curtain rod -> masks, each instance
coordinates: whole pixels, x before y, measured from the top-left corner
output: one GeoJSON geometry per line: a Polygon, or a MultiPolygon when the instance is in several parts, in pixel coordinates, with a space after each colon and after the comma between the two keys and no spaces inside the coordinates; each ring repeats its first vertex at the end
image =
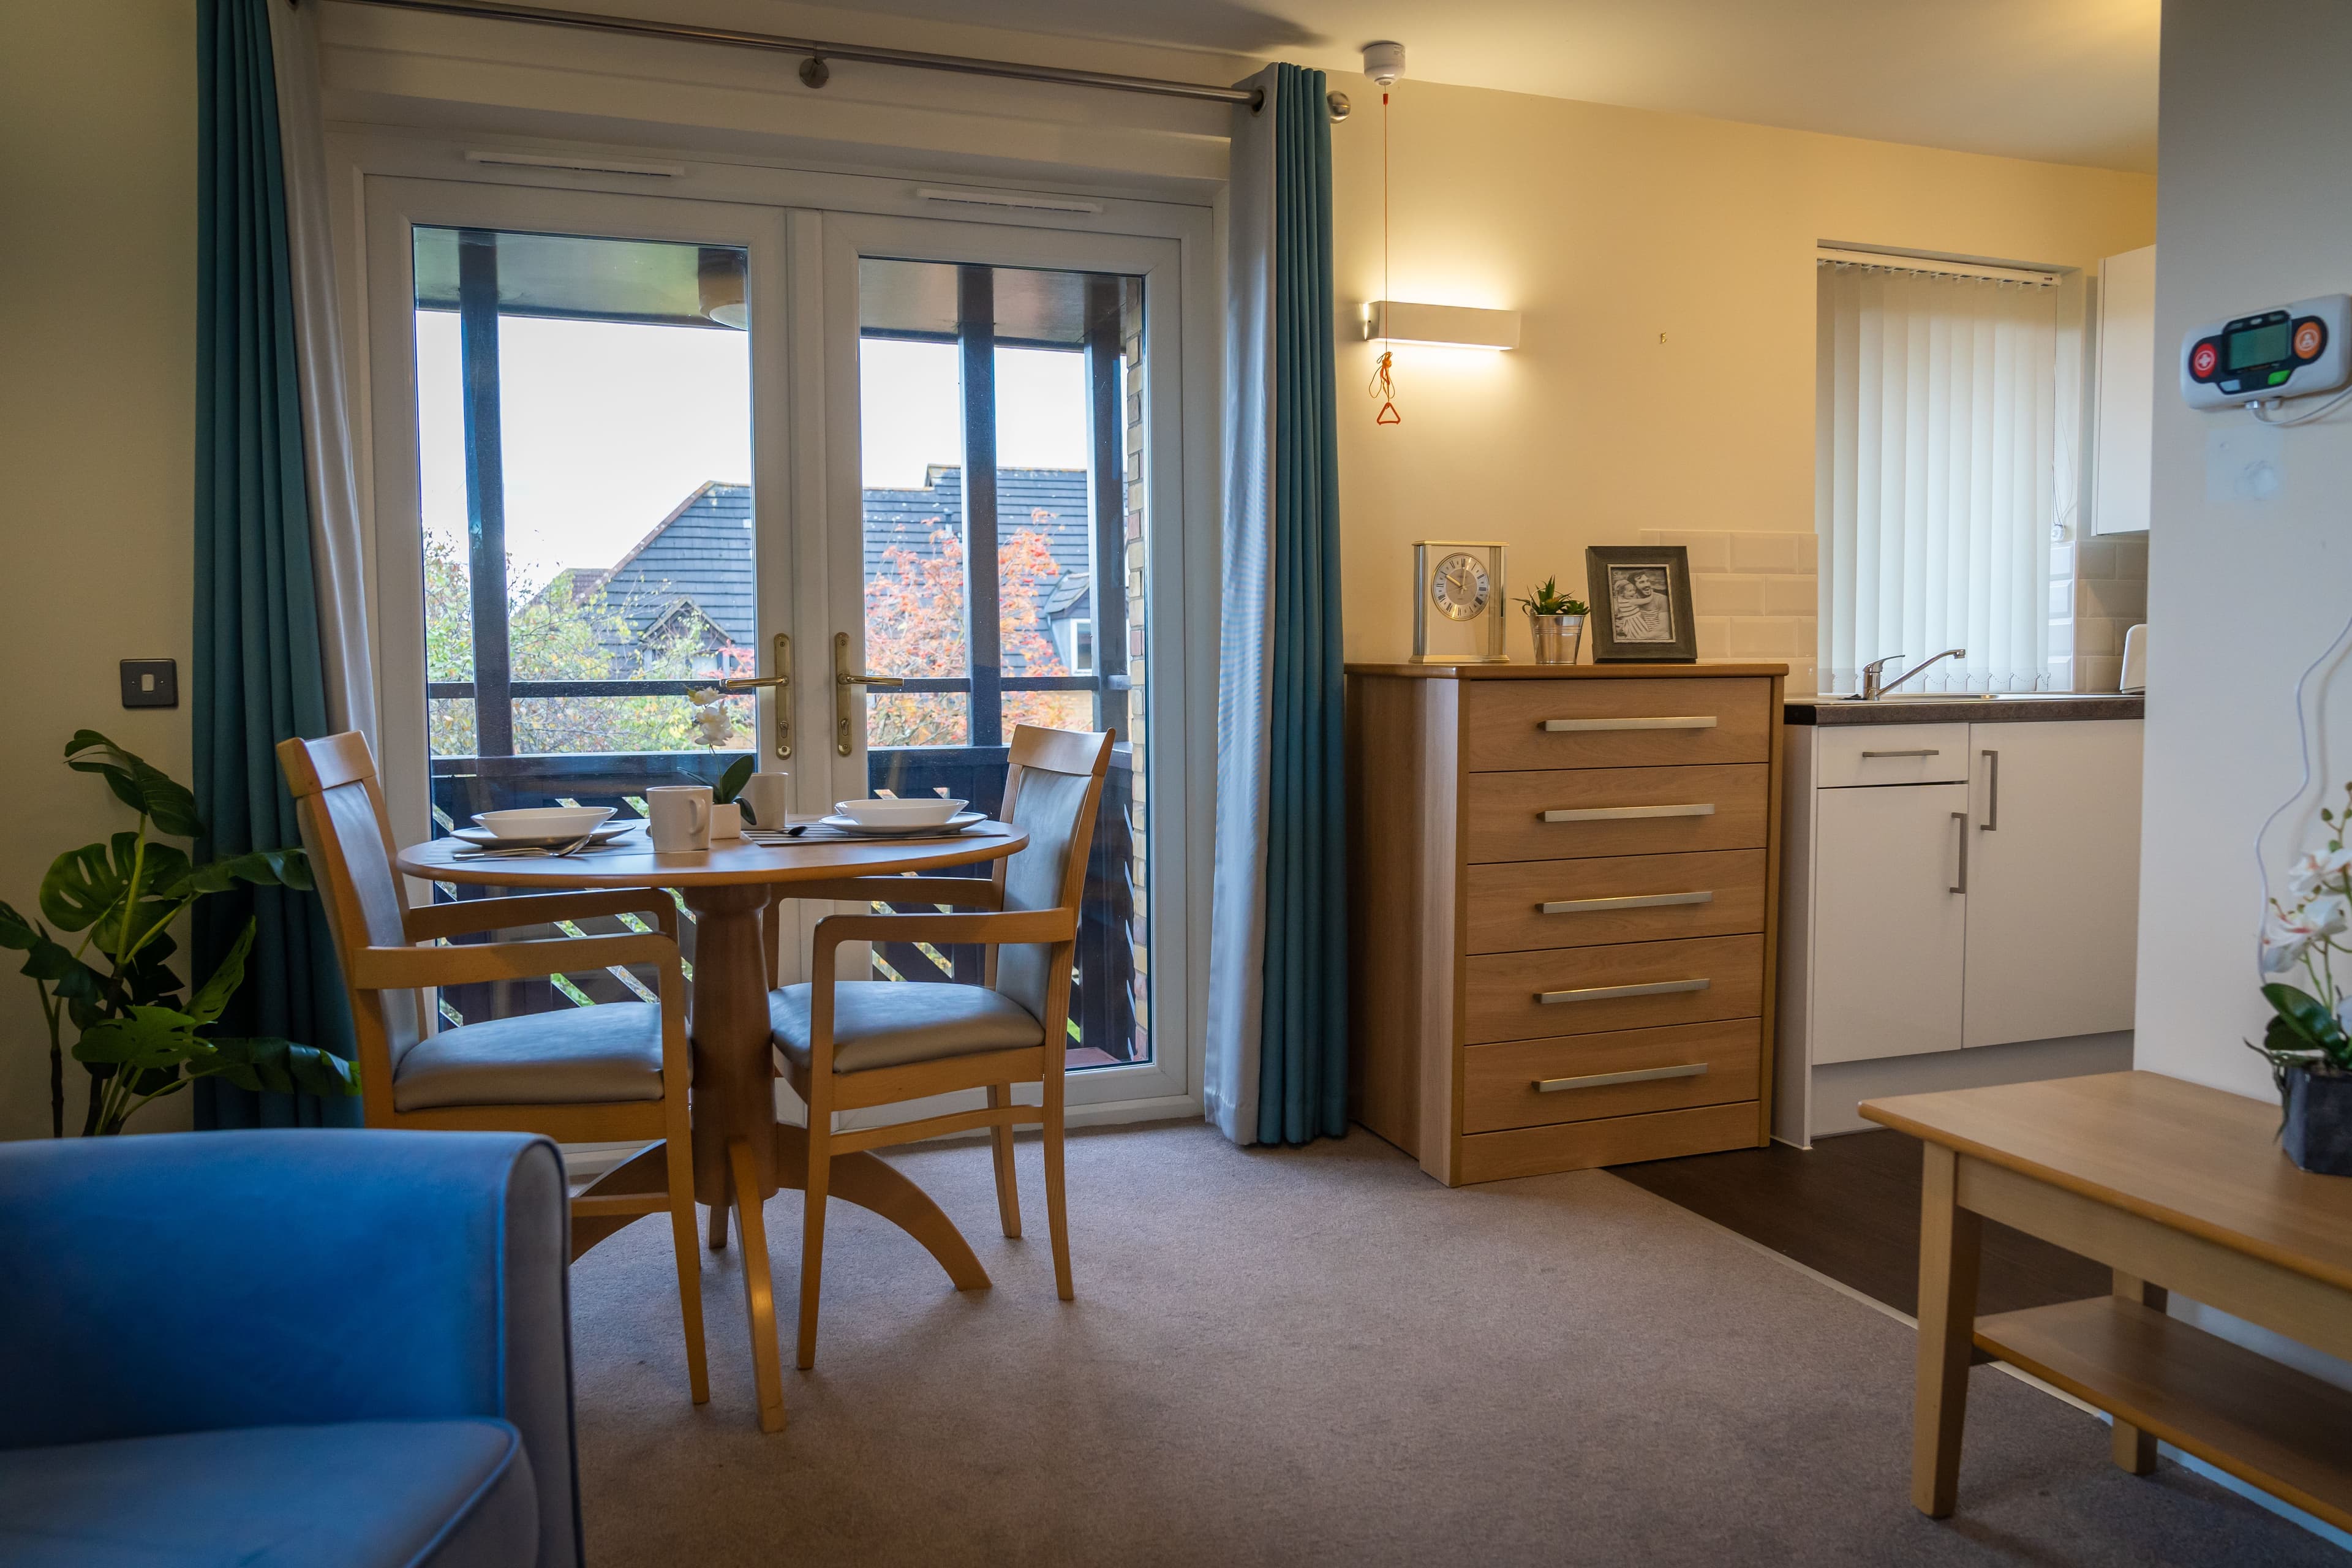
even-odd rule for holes
{"type": "Polygon", "coordinates": [[[843,44],[748,31],[499,3],[473,3],[469,0],[355,0],[359,4],[451,16],[513,21],[594,31],[720,44],[801,55],[800,79],[811,89],[821,88],[830,77],[825,62],[834,59],[1141,93],[1173,98],[1245,105],[1255,113],[1263,106],[1264,90],[1217,87],[1181,81],[869,46],[843,44]]]}

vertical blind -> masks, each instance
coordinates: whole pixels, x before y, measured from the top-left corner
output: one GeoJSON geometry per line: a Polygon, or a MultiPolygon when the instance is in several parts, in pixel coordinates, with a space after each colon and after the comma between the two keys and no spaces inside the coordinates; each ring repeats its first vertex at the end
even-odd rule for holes
{"type": "Polygon", "coordinates": [[[1966,659],[1945,660],[1917,684],[1928,689],[2032,690],[2047,684],[2049,545],[2061,482],[2057,289],[2032,283],[1825,261],[1818,266],[1817,529],[1822,552],[1819,685],[1822,692],[1855,691],[1862,665],[1887,655],[1904,657],[1888,676],[1946,648],[1966,647],[1966,659]]]}

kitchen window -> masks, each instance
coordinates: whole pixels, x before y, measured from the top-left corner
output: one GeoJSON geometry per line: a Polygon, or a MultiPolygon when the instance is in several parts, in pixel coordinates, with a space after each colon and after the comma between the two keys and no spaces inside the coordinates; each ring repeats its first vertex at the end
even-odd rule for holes
{"type": "Polygon", "coordinates": [[[1853,692],[1864,663],[1893,655],[1910,664],[1955,647],[1967,655],[1938,665],[1919,683],[1930,690],[2033,690],[2047,685],[2049,546],[2054,526],[2071,515],[2079,391],[2061,343],[2078,341],[2063,318],[2080,302],[2054,276],[2025,271],[1948,271],[1923,265],[1869,264],[1822,258],[1818,265],[1817,525],[1822,558],[1819,684],[1823,692],[1853,692]]]}

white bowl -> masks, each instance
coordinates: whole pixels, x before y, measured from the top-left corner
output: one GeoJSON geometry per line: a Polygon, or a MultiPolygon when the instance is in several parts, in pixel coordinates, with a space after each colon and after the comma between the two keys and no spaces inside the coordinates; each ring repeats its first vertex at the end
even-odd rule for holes
{"type": "Polygon", "coordinates": [[[865,826],[913,829],[942,826],[965,806],[966,801],[935,796],[919,796],[901,798],[877,798],[835,802],[835,811],[865,826]]]}
{"type": "Polygon", "coordinates": [[[553,807],[501,810],[475,814],[474,822],[501,838],[536,838],[584,836],[614,816],[614,808],[587,807],[553,807]]]}

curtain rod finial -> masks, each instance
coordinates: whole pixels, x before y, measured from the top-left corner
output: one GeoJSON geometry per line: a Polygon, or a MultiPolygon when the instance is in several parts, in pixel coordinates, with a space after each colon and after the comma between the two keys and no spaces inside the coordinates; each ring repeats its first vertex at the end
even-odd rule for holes
{"type": "Polygon", "coordinates": [[[1327,105],[1331,121],[1335,123],[1344,121],[1351,112],[1351,101],[1345,93],[1336,90],[1327,92],[1327,105]]]}

